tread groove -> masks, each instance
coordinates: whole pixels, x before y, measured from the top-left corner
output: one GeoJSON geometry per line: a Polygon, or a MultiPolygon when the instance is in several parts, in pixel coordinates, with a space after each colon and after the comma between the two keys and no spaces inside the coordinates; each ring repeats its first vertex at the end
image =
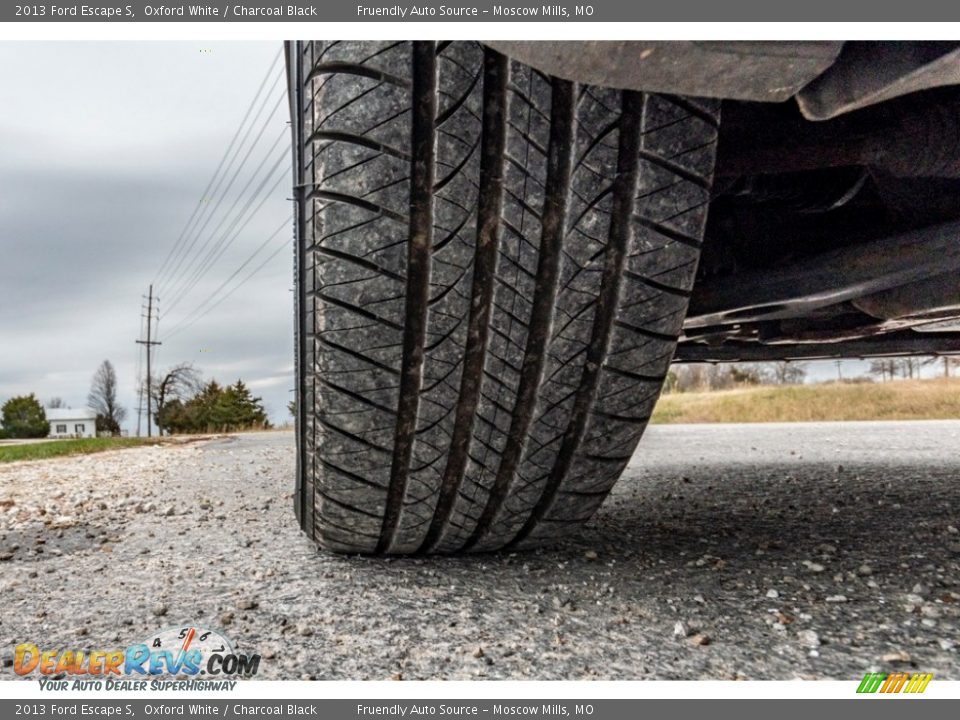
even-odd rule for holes
{"type": "Polygon", "coordinates": [[[359,76],[378,80],[404,88],[410,87],[410,82],[402,78],[362,64],[343,62],[328,62],[315,65],[304,81],[308,83],[315,78],[325,75],[346,74],[359,76]]]}
{"type": "Polygon", "coordinates": [[[509,64],[505,56],[486,48],[484,52],[483,87],[483,116],[481,140],[480,184],[484,191],[479,198],[473,280],[467,336],[453,431],[437,502],[429,528],[420,547],[420,552],[427,552],[435,546],[448,522],[463,480],[483,377],[483,368],[486,355],[500,238],[500,216],[502,211],[504,155],[506,141],[507,87],[509,80],[509,64]]]}
{"type": "Polygon", "coordinates": [[[714,129],[719,129],[720,125],[718,118],[692,100],[681,96],[671,95],[662,95],[663,99],[688,113],[702,121],[714,129]]]}
{"type": "Polygon", "coordinates": [[[687,289],[674,286],[660,282],[649,277],[629,270],[625,270],[625,275],[631,279],[655,290],[687,299],[691,296],[691,291],[687,289]]]}
{"type": "Polygon", "coordinates": [[[364,136],[342,131],[333,131],[317,129],[312,134],[306,141],[309,142],[320,140],[325,140],[335,142],[342,142],[356,145],[387,154],[403,160],[409,160],[409,156],[406,152],[364,136]]]}
{"type": "Polygon", "coordinates": [[[406,321],[403,332],[403,352],[400,375],[400,389],[387,503],[376,553],[388,552],[397,528],[404,499],[415,437],[424,364],[430,284],[430,266],[433,241],[433,194],[436,154],[437,73],[436,43],[431,41],[413,42],[412,55],[412,104],[409,237],[407,263],[406,321]]]}
{"type": "Polygon", "coordinates": [[[545,361],[554,314],[572,169],[576,111],[576,91],[572,82],[554,78],[552,85],[551,121],[548,147],[545,203],[541,223],[541,238],[534,294],[517,393],[505,446],[492,487],[478,522],[462,549],[468,549],[475,545],[489,529],[508,494],[511,482],[522,455],[528,430],[533,419],[545,361]]]}
{"type": "Polygon", "coordinates": [[[315,190],[307,196],[308,201],[317,198],[334,202],[338,202],[359,207],[379,215],[383,215],[399,222],[407,223],[409,218],[400,213],[394,211],[372,202],[361,199],[345,193],[322,190],[315,190]]]}
{"type": "Polygon", "coordinates": [[[644,95],[633,91],[623,91],[618,142],[617,172],[614,182],[609,238],[593,327],[571,415],[547,482],[540,497],[527,520],[507,546],[511,547],[524,540],[546,516],[572,463],[583,436],[600,380],[600,374],[614,325],[623,273],[631,237],[631,225],[639,174],[641,124],[644,107],[644,95]]]}
{"type": "Polygon", "coordinates": [[[711,186],[710,179],[697,174],[691,171],[679,164],[648,150],[639,149],[638,154],[645,160],[664,169],[705,190],[709,190],[711,186]]]}
{"type": "Polygon", "coordinates": [[[638,224],[680,244],[700,250],[701,245],[701,241],[697,238],[681,232],[662,223],[640,215],[635,215],[633,219],[638,224]]]}

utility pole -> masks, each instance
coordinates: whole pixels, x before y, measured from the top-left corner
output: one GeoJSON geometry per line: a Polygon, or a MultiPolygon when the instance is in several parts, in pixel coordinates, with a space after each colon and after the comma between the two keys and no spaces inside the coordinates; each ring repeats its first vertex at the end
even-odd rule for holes
{"type": "Polygon", "coordinates": [[[143,398],[143,389],[139,374],[140,370],[139,363],[140,359],[138,354],[137,363],[137,404],[137,423],[136,436],[140,438],[143,398]]]}
{"type": "Polygon", "coordinates": [[[146,345],[147,397],[147,407],[146,411],[147,421],[147,437],[152,437],[152,421],[151,417],[152,399],[152,375],[151,360],[152,346],[163,344],[160,342],[152,340],[153,308],[153,285],[149,285],[146,340],[136,340],[136,344],[146,345]]]}
{"type": "MultiPolygon", "coordinates": [[[[141,428],[143,405],[143,384],[141,370],[141,349],[138,348],[138,355],[136,363],[136,382],[137,404],[137,414],[136,437],[141,437],[141,428]]],[[[140,337],[142,340],[144,326],[141,320],[140,337]]],[[[143,312],[145,308],[142,302],[141,307],[141,319],[145,318],[143,312]]]]}

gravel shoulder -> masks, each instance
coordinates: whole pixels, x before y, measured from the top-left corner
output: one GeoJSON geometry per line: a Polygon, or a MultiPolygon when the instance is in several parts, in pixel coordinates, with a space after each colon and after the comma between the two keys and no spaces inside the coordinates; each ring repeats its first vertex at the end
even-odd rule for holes
{"type": "Polygon", "coordinates": [[[21,641],[60,647],[123,647],[165,626],[200,623],[223,629],[243,651],[262,653],[260,679],[860,679],[867,670],[924,670],[939,679],[960,679],[960,454],[960,421],[839,424],[651,426],[625,476],[583,534],[547,552],[385,560],[320,553],[299,531],[292,513],[294,441],[291,433],[258,433],[187,446],[148,447],[0,467],[0,678],[12,679],[12,647],[21,641]]]}

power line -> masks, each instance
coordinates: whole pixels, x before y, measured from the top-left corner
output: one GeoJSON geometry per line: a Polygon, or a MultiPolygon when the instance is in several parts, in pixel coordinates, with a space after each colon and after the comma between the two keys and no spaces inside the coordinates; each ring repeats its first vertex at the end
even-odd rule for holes
{"type": "MultiPolygon", "coordinates": [[[[260,201],[251,212],[247,212],[290,154],[287,146],[277,157],[274,163],[262,178],[259,184],[247,198],[242,207],[216,242],[210,243],[226,220],[230,216],[270,155],[265,156],[236,198],[232,206],[197,254],[197,258],[204,248],[209,246],[206,253],[197,262],[196,266],[183,275],[177,287],[169,292],[174,298],[165,312],[165,316],[184,299],[196,286],[206,273],[223,255],[275,191],[286,173],[281,173],[270,189],[261,197],[260,201]]],[[[273,150],[286,133],[285,129],[271,147],[268,153],[273,150]]]]}
{"type": "MultiPolygon", "coordinates": [[[[223,245],[212,259],[206,265],[205,270],[217,262],[226,252],[240,235],[246,227],[270,198],[274,192],[284,180],[286,173],[282,173],[276,180],[268,192],[264,194],[257,206],[250,212],[233,234],[233,236],[223,245]]],[[[179,302],[183,298],[203,279],[204,273],[200,272],[196,276],[185,291],[179,296],[165,313],[165,317],[179,302]]]]}
{"type": "MultiPolygon", "coordinates": [[[[192,326],[220,305],[242,286],[251,279],[284,249],[288,247],[285,243],[279,247],[272,253],[259,265],[212,305],[188,322],[184,322],[191,316],[188,316],[174,327],[171,332],[164,336],[167,341],[175,335],[192,326]]],[[[288,224],[292,219],[291,217],[286,219],[230,277],[223,283],[195,310],[193,314],[213,298],[257,256],[288,224]]]]}
{"type": "MultiPolygon", "coordinates": [[[[184,248],[176,262],[172,267],[164,284],[165,289],[169,283],[177,284],[175,279],[184,262],[190,255],[197,242],[206,230],[207,226],[214,217],[262,136],[284,99],[286,92],[282,90],[268,117],[262,124],[253,141],[246,150],[239,165],[233,170],[233,164],[240,155],[242,150],[261,115],[268,105],[270,94],[265,95],[258,110],[235,150],[224,173],[217,182],[211,194],[216,195],[228,173],[232,173],[228,182],[209,212],[200,213],[202,217],[206,213],[206,218],[197,230],[192,232],[192,239],[184,244],[184,248]]],[[[283,76],[279,75],[275,87],[279,84],[283,76]]],[[[202,251],[202,247],[197,253],[202,251]]]]}
{"type": "Polygon", "coordinates": [[[243,270],[279,233],[285,227],[293,220],[292,215],[286,218],[276,230],[267,237],[241,265],[200,303],[189,313],[182,318],[174,327],[181,325],[199,311],[209,302],[217,296],[221,290],[243,270]]]}
{"type": "Polygon", "coordinates": [[[204,205],[204,200],[208,195],[233,148],[241,132],[275,68],[282,54],[282,49],[274,58],[258,89],[246,111],[215,171],[201,195],[189,218],[180,233],[161,265],[154,280],[154,284],[158,286],[165,271],[181,245],[198,213],[204,205]]]}
{"type": "Polygon", "coordinates": [[[232,295],[238,289],[251,279],[282,251],[288,249],[285,245],[278,248],[240,282],[225,295],[206,311],[188,324],[183,326],[166,336],[168,340],[175,334],[187,329],[193,325],[215,309],[232,295]]]}
{"type": "Polygon", "coordinates": [[[263,134],[283,98],[281,95],[267,119],[261,126],[253,142],[243,151],[249,137],[265,109],[270,98],[269,94],[264,96],[262,103],[233,153],[224,172],[218,180],[205,204],[204,209],[195,223],[193,229],[185,242],[177,260],[172,266],[164,283],[164,287],[178,284],[177,274],[191,255],[202,251],[202,247],[194,251],[197,241],[201,239],[209,224],[217,214],[222,204],[263,134]],[[234,164],[240,156],[244,153],[240,162],[235,169],[234,164]],[[221,188],[228,177],[225,187],[221,188]]]}
{"type": "MultiPolygon", "coordinates": [[[[141,380],[142,354],[137,354],[138,408],[138,436],[146,391],[147,435],[152,435],[152,350],[159,345],[159,299],[153,292],[163,287],[165,297],[173,301],[162,317],[189,295],[257,214],[283,179],[283,174],[258,203],[254,203],[272,179],[288,153],[286,148],[266,172],[261,173],[286,133],[286,128],[268,148],[222,216],[219,211],[253,155],[260,147],[264,134],[274,119],[286,96],[286,91],[282,84],[284,73],[275,71],[282,54],[280,49],[269,67],[204,190],[183,227],[161,263],[147,296],[145,341],[141,320],[141,336],[136,341],[146,352],[146,383],[141,380]],[[219,217],[208,237],[207,228],[219,217]],[[281,90],[270,108],[275,92],[279,86],[281,90]],[[270,79],[275,75],[276,79],[271,86],[270,79]],[[249,189],[255,185],[255,189],[247,195],[249,189]]],[[[289,223],[288,218],[215,290],[173,327],[170,336],[190,327],[218,306],[266,266],[284,247],[279,248],[223,295],[219,294],[246,269],[289,223]]]]}
{"type": "MultiPolygon", "coordinates": [[[[210,223],[216,216],[227,195],[246,164],[280,106],[281,97],[268,117],[261,127],[254,140],[247,149],[240,163],[214,204],[213,208],[195,234],[186,251],[181,257],[176,270],[169,280],[169,284],[172,289],[167,291],[167,295],[181,293],[185,277],[193,272],[190,266],[200,257],[220,228],[230,215],[245,190],[256,176],[256,169],[243,188],[237,195],[229,210],[225,212],[207,239],[197,245],[197,241],[201,239],[210,223]],[[183,272],[178,278],[176,273],[180,270],[183,265],[183,272]],[[190,257],[185,267],[182,263],[190,257]]],[[[265,154],[261,163],[266,160],[269,155],[265,154]]],[[[240,151],[238,147],[238,157],[240,151]]]]}

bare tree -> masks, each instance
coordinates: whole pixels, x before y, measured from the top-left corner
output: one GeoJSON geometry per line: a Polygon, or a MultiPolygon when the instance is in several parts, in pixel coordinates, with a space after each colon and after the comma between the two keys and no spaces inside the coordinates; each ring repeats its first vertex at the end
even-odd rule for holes
{"type": "Polygon", "coordinates": [[[767,379],[767,373],[762,364],[747,363],[731,364],[726,368],[728,375],[730,385],[737,386],[741,386],[760,385],[765,383],[767,379]]]}
{"type": "Polygon", "coordinates": [[[51,409],[64,408],[66,407],[64,402],[62,398],[58,396],[54,396],[48,400],[46,407],[51,409]]]}
{"type": "Polygon", "coordinates": [[[168,370],[162,376],[153,378],[153,406],[152,411],[160,434],[162,434],[164,408],[171,402],[176,401],[184,402],[198,393],[203,387],[202,374],[190,363],[179,363],[168,370]]]}
{"type": "Polygon", "coordinates": [[[110,360],[104,360],[94,375],[87,402],[89,406],[96,414],[96,427],[98,432],[120,433],[120,425],[126,416],[126,410],[119,405],[117,398],[117,379],[115,370],[110,360]]]}
{"type": "Polygon", "coordinates": [[[695,363],[679,365],[672,369],[673,375],[671,379],[670,390],[680,392],[699,392],[729,389],[737,386],[762,384],[766,376],[764,369],[761,365],[750,363],[728,364],[712,364],[695,363]]]}
{"type": "Polygon", "coordinates": [[[707,390],[707,366],[702,364],[683,364],[675,366],[674,371],[676,375],[673,389],[679,392],[693,392],[707,390]]]}
{"type": "Polygon", "coordinates": [[[898,367],[900,371],[901,376],[906,379],[912,379],[916,376],[919,377],[920,364],[918,358],[908,357],[904,357],[896,361],[898,367]]]}
{"type": "Polygon", "coordinates": [[[807,373],[806,367],[806,363],[800,362],[793,362],[781,361],[768,364],[765,375],[771,379],[776,385],[790,385],[803,383],[807,373]]]}
{"type": "Polygon", "coordinates": [[[872,360],[869,365],[868,374],[880,377],[883,382],[895,379],[897,370],[896,360],[887,358],[872,360]]]}
{"type": "Polygon", "coordinates": [[[922,364],[926,366],[930,366],[942,363],[943,377],[950,378],[952,369],[960,367],[960,358],[958,358],[947,356],[941,356],[937,357],[932,357],[924,360],[922,364]]]}

